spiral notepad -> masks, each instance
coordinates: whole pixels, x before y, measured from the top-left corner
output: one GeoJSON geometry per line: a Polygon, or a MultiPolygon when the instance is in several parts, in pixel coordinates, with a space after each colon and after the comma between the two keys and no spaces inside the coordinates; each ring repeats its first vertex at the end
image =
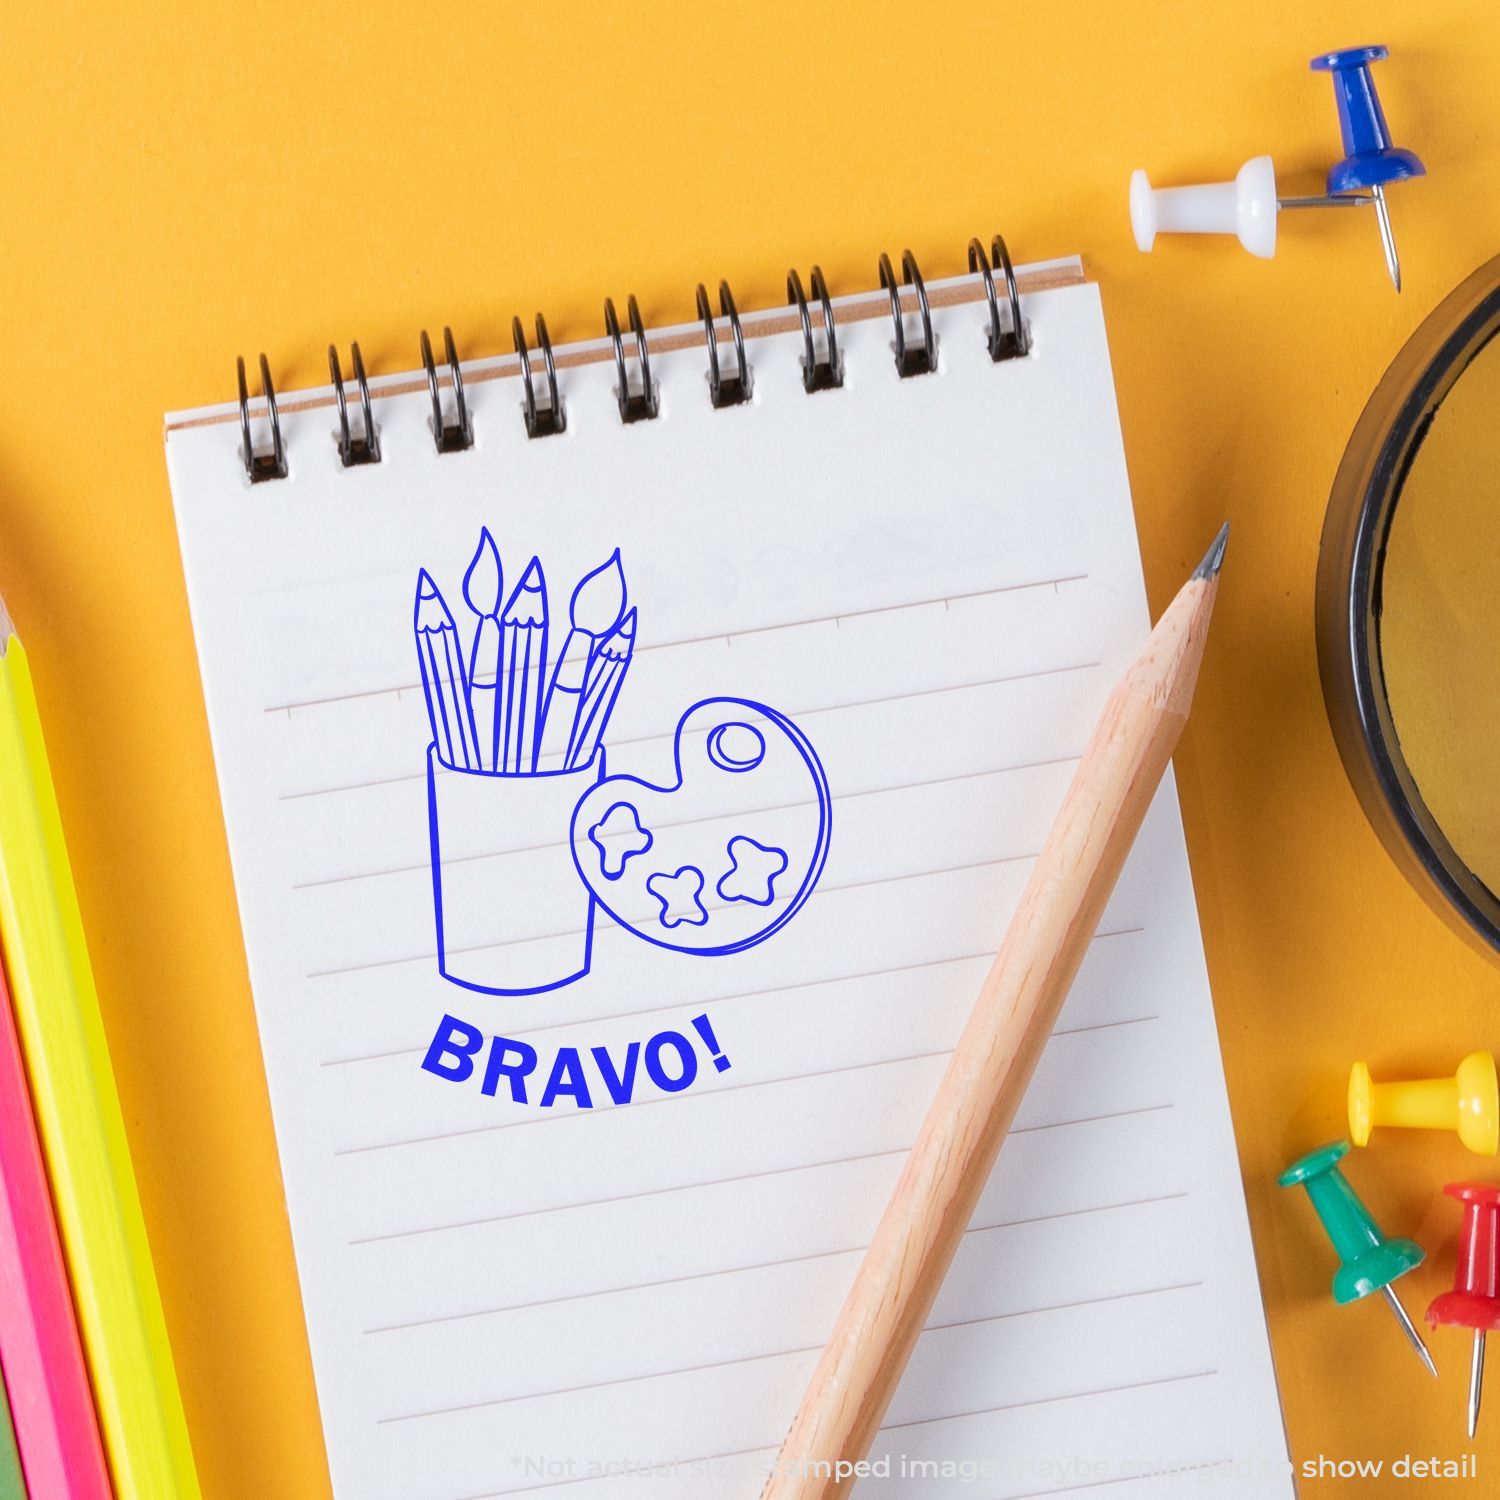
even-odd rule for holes
{"type": "MultiPolygon", "coordinates": [[[[542,319],[514,323],[515,353],[470,361],[424,334],[413,373],[383,374],[331,350],[330,387],[275,395],[264,359],[229,404],[167,418],[169,468],[335,1493],[347,1497],[726,1500],[756,1495],[1112,680],[1149,630],[1098,293],[1074,260],[1013,270],[999,241],[972,245],[967,273],[923,284],[915,260],[882,261],[878,289],[833,297],[820,272],[790,279],[785,307],[741,312],[722,283],[688,326],[649,329],[634,299],[606,306],[601,338],[552,346],[542,319]]],[[[1188,1469],[1256,1498],[1292,1493],[1174,787],[1160,792],[879,1438],[863,1495],[1006,1497],[1118,1488],[1132,1497],[1177,1494],[1188,1469]]]]}

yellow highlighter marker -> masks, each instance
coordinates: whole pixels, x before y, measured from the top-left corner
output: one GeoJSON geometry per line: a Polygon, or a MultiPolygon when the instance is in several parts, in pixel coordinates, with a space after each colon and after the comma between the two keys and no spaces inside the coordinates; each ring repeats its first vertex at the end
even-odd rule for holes
{"type": "Polygon", "coordinates": [[[109,1463],[118,1500],[199,1500],[200,1492],[67,854],[27,658],[0,599],[0,937],[109,1463]]]}

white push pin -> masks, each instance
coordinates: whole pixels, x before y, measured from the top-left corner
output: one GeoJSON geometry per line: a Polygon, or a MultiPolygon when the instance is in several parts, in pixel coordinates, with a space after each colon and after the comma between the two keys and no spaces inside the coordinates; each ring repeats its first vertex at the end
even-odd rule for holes
{"type": "Polygon", "coordinates": [[[1372,202],[1369,196],[1350,194],[1278,199],[1273,164],[1270,156],[1258,156],[1247,161],[1232,181],[1174,188],[1152,189],[1143,169],[1133,172],[1130,188],[1130,214],[1136,244],[1143,253],[1152,250],[1157,232],[1222,233],[1235,235],[1246,250],[1259,257],[1270,258],[1275,253],[1277,210],[1284,208],[1355,206],[1372,202]]]}

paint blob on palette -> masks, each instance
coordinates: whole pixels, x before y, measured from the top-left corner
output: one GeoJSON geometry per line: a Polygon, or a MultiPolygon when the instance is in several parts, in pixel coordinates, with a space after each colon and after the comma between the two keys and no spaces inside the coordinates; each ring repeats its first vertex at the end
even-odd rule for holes
{"type": "Polygon", "coordinates": [[[742,698],[712,698],[697,703],[681,717],[674,735],[671,774],[659,783],[624,775],[607,777],[581,798],[573,818],[572,849],[580,874],[599,904],[621,925],[660,946],[705,955],[737,952],[769,937],[794,915],[813,890],[827,855],[830,833],[830,797],[825,774],[809,741],[793,723],[773,708],[742,698]]]}

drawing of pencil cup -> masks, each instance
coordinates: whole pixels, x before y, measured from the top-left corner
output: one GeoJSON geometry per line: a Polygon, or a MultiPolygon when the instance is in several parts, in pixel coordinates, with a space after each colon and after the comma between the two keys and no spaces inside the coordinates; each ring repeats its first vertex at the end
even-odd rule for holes
{"type": "Polygon", "coordinates": [[[540,993],[574,982],[589,971],[594,919],[594,900],[579,874],[569,846],[573,812],[581,797],[604,775],[605,756],[602,748],[588,765],[569,770],[521,774],[455,769],[442,761],[434,744],[428,752],[428,805],[439,971],[453,983],[479,992],[513,995],[540,993]]]}

